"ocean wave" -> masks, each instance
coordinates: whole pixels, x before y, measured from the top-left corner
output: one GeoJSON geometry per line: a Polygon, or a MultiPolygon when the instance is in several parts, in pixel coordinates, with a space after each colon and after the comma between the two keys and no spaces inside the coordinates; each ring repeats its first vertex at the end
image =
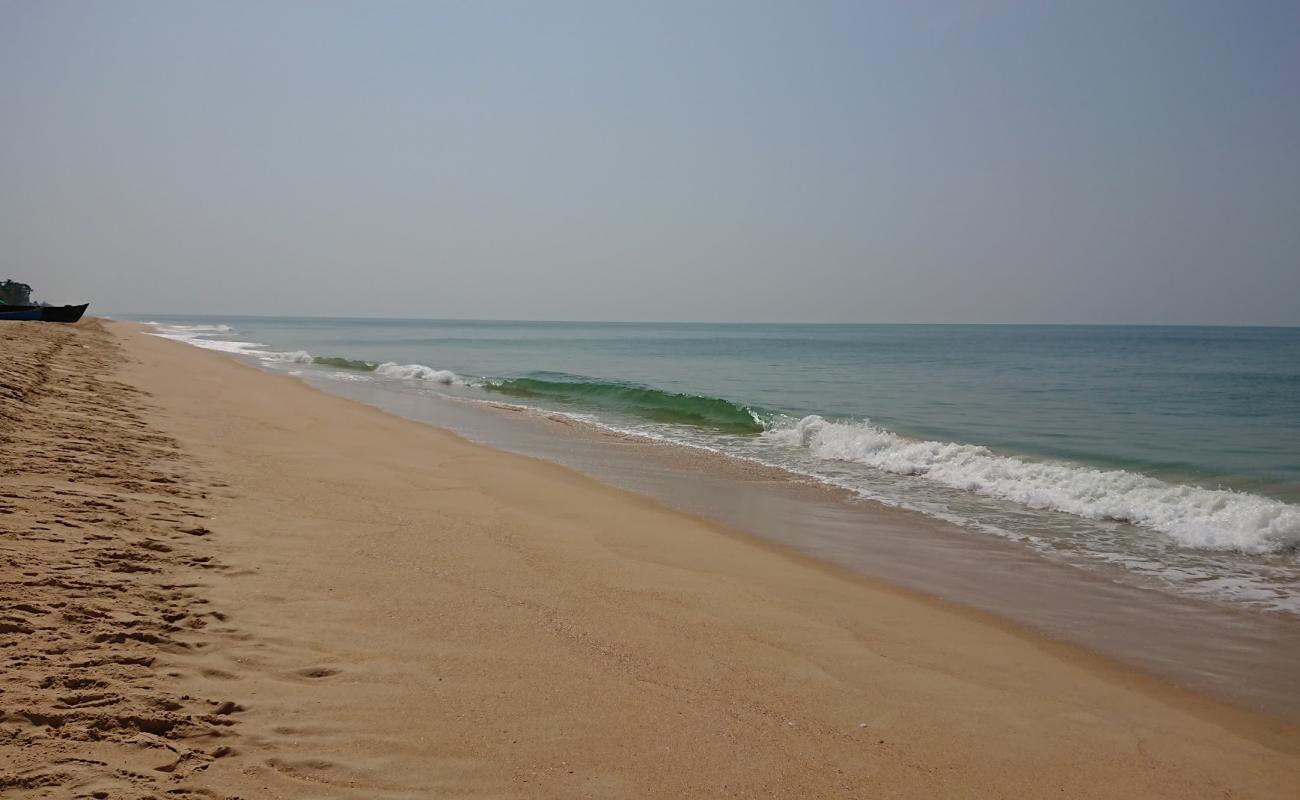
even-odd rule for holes
{"type": "Polygon", "coordinates": [[[525,377],[486,382],[482,389],[517,397],[581,403],[608,408],[653,421],[710,428],[731,433],[759,433],[766,429],[758,414],[747,407],[721,398],[665,391],[642,385],[555,375],[547,377],[525,377]]]}
{"type": "Polygon", "coordinates": [[[306,351],[298,350],[299,351],[279,352],[260,352],[254,354],[259,358],[266,361],[305,364],[309,364],[314,362],[314,357],[306,351]]]}
{"type": "Polygon", "coordinates": [[[995,454],[984,446],[908,439],[868,422],[833,422],[815,415],[769,429],[763,436],[772,443],[805,448],[817,458],[857,463],[894,474],[915,476],[957,489],[1012,501],[1034,509],[1049,509],[1091,519],[1126,522],[1160,531],[1182,546],[1257,554],[1300,548],[1300,507],[1248,493],[1167,483],[1151,477],[1122,470],[1104,470],[1060,463],[1033,461],[995,454]]]}
{"type": "Polygon", "coordinates": [[[376,370],[379,365],[377,362],[353,359],[336,356],[315,356],[312,362],[318,365],[326,366],[363,372],[372,372],[376,370]]]}
{"type": "Polygon", "coordinates": [[[454,372],[417,364],[401,364],[394,362],[385,362],[380,364],[373,370],[376,375],[392,378],[430,382],[446,385],[466,385],[454,372]]]}

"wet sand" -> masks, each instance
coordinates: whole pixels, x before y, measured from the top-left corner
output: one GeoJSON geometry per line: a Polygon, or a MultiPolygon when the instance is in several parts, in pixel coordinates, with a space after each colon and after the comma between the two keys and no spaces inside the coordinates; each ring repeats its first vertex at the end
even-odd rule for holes
{"type": "Polygon", "coordinates": [[[855,576],[543,461],[502,453],[207,352],[141,334],[139,326],[90,322],[73,327],[9,322],[0,332],[8,367],[0,381],[0,431],[5,447],[1,503],[0,657],[5,676],[0,727],[0,788],[16,797],[77,797],[408,798],[450,795],[576,797],[786,796],[791,797],[1290,797],[1300,776],[1300,733],[1293,725],[1206,699],[989,617],[855,576]]]}

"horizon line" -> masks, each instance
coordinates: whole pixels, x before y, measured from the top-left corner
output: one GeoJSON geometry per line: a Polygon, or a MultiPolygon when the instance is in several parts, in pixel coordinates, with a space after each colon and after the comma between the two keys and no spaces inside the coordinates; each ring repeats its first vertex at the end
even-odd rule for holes
{"type": "MultiPolygon", "coordinates": [[[[820,326],[830,327],[865,326],[942,326],[1025,327],[1110,327],[1189,328],[1300,328],[1300,322],[1291,324],[1273,323],[1214,323],[1098,322],[976,322],[960,321],[938,322],[897,321],[887,322],[828,322],[747,320],[735,321],[700,320],[655,320],[563,319],[527,319],[496,317],[450,317],[311,315],[290,314],[286,315],[205,312],[196,313],[116,311],[119,316],[137,316],[269,319],[397,321],[420,322],[473,322],[547,324],[681,325],[820,326]]],[[[102,316],[112,317],[111,312],[102,316]]]]}

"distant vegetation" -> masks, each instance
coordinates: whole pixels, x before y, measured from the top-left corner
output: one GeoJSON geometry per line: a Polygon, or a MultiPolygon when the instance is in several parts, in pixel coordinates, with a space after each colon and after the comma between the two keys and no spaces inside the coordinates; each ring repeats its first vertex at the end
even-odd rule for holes
{"type": "Polygon", "coordinates": [[[31,305],[31,295],[32,289],[29,285],[11,280],[0,281],[0,301],[8,305],[31,305]]]}

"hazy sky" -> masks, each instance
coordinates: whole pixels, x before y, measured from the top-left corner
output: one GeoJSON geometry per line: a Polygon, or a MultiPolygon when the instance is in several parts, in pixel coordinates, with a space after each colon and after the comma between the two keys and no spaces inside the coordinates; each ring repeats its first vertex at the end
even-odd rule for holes
{"type": "Polygon", "coordinates": [[[552,319],[1233,323],[1300,324],[1300,3],[1294,2],[791,2],[105,3],[0,0],[0,276],[26,280],[49,302],[92,301],[98,311],[247,313],[552,319]]]}

